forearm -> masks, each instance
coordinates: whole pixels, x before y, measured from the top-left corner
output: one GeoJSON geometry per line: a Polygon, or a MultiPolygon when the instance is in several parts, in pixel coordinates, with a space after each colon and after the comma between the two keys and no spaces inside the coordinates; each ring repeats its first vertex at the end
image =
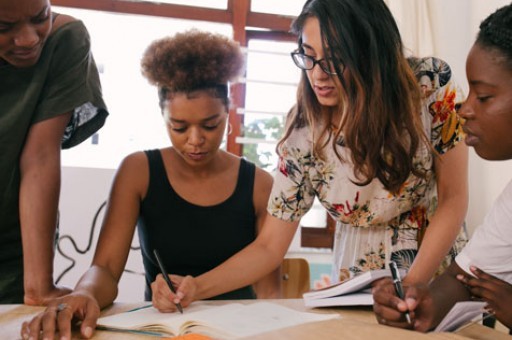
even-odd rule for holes
{"type": "Polygon", "coordinates": [[[24,279],[25,295],[37,297],[42,296],[53,288],[53,267],[55,232],[56,228],[58,203],[60,188],[60,163],[59,154],[57,153],[36,164],[35,159],[33,164],[26,164],[22,168],[22,176],[20,190],[20,216],[24,261],[24,279]]]}
{"type": "Polygon", "coordinates": [[[276,299],[282,297],[281,286],[282,274],[280,265],[273,271],[267,275],[263,278],[257,281],[253,286],[255,290],[258,299],[276,299]]]}
{"type": "Polygon", "coordinates": [[[453,197],[455,198],[448,200],[438,207],[426,231],[417,255],[404,281],[409,284],[416,283],[421,283],[428,284],[453,245],[455,240],[461,229],[467,208],[466,199],[453,197]]]}
{"type": "Polygon", "coordinates": [[[100,266],[92,265],[82,276],[74,289],[74,293],[89,295],[95,299],[100,307],[102,309],[113,303],[118,293],[118,282],[108,270],[100,266]]]}
{"type": "Polygon", "coordinates": [[[273,251],[265,246],[253,243],[219,266],[208,272],[196,278],[197,288],[195,299],[200,300],[208,298],[252,284],[278,267],[281,263],[285,254],[273,251]]]}

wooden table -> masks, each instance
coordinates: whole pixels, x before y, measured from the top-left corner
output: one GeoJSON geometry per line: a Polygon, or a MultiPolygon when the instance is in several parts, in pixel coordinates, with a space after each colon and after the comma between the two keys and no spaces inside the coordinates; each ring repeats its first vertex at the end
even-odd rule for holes
{"type": "MultiPolygon", "coordinates": [[[[511,340],[512,338],[504,333],[478,324],[465,328],[459,333],[430,333],[426,334],[379,325],[376,321],[370,307],[351,307],[320,309],[311,309],[304,307],[302,299],[281,299],[268,301],[299,310],[323,313],[338,313],[343,317],[338,319],[306,324],[261,334],[245,339],[258,340],[273,340],[292,339],[297,340],[308,339],[317,339],[326,340],[331,339],[356,340],[365,339],[378,340],[442,339],[449,339],[458,340],[467,339],[490,340],[511,340]]],[[[22,305],[0,305],[0,339],[20,339],[20,327],[23,321],[29,320],[32,316],[45,309],[42,307],[33,307],[22,305]]],[[[96,331],[93,339],[149,339],[154,338],[149,336],[101,331],[96,331]]],[[[116,303],[103,311],[101,315],[108,315],[128,310],[148,303],[116,303]]],[[[234,301],[203,301],[202,304],[217,305],[234,301]]],[[[244,300],[235,302],[250,303],[258,300],[244,300]]],[[[74,334],[78,340],[78,333],[74,334]]]]}

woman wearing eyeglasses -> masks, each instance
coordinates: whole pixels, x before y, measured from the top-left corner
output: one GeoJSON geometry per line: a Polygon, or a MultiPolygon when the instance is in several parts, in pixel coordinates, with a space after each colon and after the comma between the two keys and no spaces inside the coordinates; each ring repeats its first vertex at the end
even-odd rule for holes
{"type": "Polygon", "coordinates": [[[278,146],[280,160],[268,206],[268,215],[263,229],[254,242],[215,269],[199,276],[183,278],[176,294],[170,294],[170,299],[158,301],[160,308],[173,309],[173,303],[181,302],[185,307],[193,300],[205,298],[246,285],[269,272],[281,262],[297,229],[300,220],[317,198],[337,222],[333,261],[333,281],[343,280],[364,271],[386,267],[390,259],[409,270],[404,282],[409,283],[427,283],[444,263],[459,250],[453,245],[461,231],[467,207],[467,148],[460,141],[462,133],[455,110],[462,98],[457,86],[453,83],[449,66],[437,59],[414,59],[409,62],[404,55],[401,39],[394,19],[382,0],[309,0],[292,26],[298,36],[298,50],[291,54],[297,66],[304,70],[298,89],[297,105],[288,118],[286,132],[278,146]],[[421,89],[414,72],[433,77],[421,89]]]}

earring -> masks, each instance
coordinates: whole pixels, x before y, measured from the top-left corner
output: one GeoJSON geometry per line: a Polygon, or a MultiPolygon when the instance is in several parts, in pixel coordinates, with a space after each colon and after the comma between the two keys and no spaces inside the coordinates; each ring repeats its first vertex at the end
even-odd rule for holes
{"type": "Polygon", "coordinates": [[[230,135],[231,134],[233,129],[232,128],[232,124],[230,123],[228,123],[228,130],[227,134],[230,135]]]}

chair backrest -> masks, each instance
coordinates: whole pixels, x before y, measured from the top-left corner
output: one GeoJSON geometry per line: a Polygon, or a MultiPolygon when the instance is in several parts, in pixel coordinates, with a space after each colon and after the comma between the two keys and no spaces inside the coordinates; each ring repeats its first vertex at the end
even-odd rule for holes
{"type": "Polygon", "coordinates": [[[302,298],[302,294],[310,290],[310,271],[308,262],[303,258],[284,258],[281,268],[282,276],[281,287],[282,298],[302,298]]]}

